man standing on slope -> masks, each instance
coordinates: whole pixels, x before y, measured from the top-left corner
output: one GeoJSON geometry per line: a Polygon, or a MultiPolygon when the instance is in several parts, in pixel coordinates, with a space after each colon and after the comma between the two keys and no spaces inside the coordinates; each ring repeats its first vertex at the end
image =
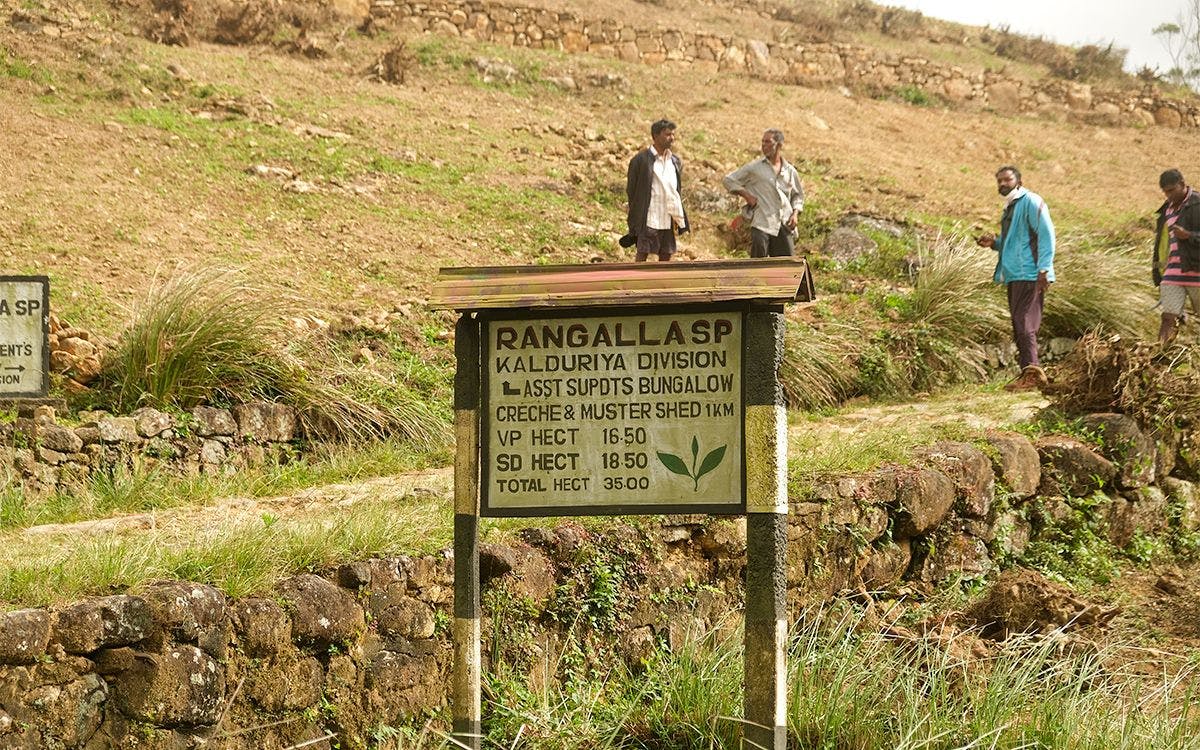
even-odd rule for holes
{"type": "Polygon", "coordinates": [[[1161,174],[1159,184],[1167,200],[1159,207],[1152,261],[1152,277],[1155,285],[1160,287],[1161,316],[1159,338],[1160,344],[1167,345],[1174,339],[1180,320],[1184,314],[1185,302],[1190,299],[1194,312],[1200,313],[1200,197],[1185,182],[1179,169],[1169,169],[1161,174]]]}
{"type": "Polygon", "coordinates": [[[992,248],[999,254],[993,281],[1006,285],[1014,339],[1019,353],[1020,375],[1004,386],[1005,390],[1014,391],[1037,389],[1047,384],[1047,377],[1039,364],[1037,335],[1041,323],[1045,294],[1055,279],[1053,264],[1055,245],[1054,229],[1046,203],[1042,198],[1023,187],[1019,170],[1013,166],[1003,166],[995,173],[998,191],[1007,201],[1001,220],[1000,235],[984,234],[976,239],[980,246],[992,248]]]}
{"type": "Polygon", "coordinates": [[[659,261],[669,261],[676,250],[675,233],[683,234],[689,230],[687,218],[681,202],[681,159],[671,151],[675,137],[676,124],[664,118],[651,124],[652,145],[636,154],[630,161],[627,174],[628,232],[619,242],[623,248],[636,244],[635,261],[644,262],[650,254],[656,255],[659,261]]]}
{"type": "Polygon", "coordinates": [[[745,201],[747,211],[752,211],[750,257],[758,258],[794,255],[794,234],[798,217],[803,207],[804,197],[797,171],[792,165],[783,159],[781,151],[784,140],[783,131],[776,129],[769,129],[763,133],[761,144],[762,157],[741,167],[724,178],[723,185],[730,192],[741,196],[745,201]]]}

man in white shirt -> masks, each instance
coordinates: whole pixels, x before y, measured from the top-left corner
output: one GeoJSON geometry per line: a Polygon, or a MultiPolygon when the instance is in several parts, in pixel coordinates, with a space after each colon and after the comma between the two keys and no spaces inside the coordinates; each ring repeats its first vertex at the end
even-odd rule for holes
{"type": "Polygon", "coordinates": [[[668,120],[662,119],[651,125],[652,145],[636,154],[630,161],[627,177],[628,218],[628,234],[621,238],[620,244],[624,247],[636,244],[635,261],[642,262],[650,255],[656,255],[659,261],[669,261],[676,250],[676,232],[683,234],[689,230],[688,220],[681,201],[681,159],[671,151],[675,138],[676,124],[668,120]]]}
{"type": "Polygon", "coordinates": [[[723,184],[727,190],[742,197],[746,205],[745,212],[752,212],[751,225],[751,258],[790,256],[794,254],[794,236],[798,216],[803,207],[804,197],[798,174],[794,167],[783,159],[781,151],[785,136],[780,129],[767,129],[763,135],[761,145],[762,157],[746,164],[724,178],[723,184]]]}

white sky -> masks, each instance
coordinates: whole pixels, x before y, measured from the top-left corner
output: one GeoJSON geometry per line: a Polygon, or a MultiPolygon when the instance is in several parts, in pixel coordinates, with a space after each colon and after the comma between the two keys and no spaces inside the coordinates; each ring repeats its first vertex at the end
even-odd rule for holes
{"type": "Polygon", "coordinates": [[[1062,43],[1076,45],[1115,42],[1117,46],[1129,49],[1125,69],[1135,71],[1144,64],[1164,71],[1171,67],[1170,60],[1159,39],[1151,34],[1152,29],[1162,23],[1175,21],[1189,0],[881,0],[882,4],[918,10],[927,16],[974,25],[1008,26],[1011,31],[1040,36],[1062,43]]]}

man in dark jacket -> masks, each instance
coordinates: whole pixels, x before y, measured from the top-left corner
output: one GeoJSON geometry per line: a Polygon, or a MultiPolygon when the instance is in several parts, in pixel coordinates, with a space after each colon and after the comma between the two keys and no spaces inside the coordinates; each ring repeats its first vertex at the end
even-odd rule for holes
{"type": "Polygon", "coordinates": [[[1187,301],[1190,300],[1194,312],[1200,313],[1200,197],[1189,187],[1178,169],[1169,169],[1161,174],[1159,184],[1167,200],[1158,208],[1152,264],[1152,279],[1160,289],[1160,299],[1162,310],[1159,335],[1160,344],[1166,345],[1174,339],[1187,301]]]}
{"type": "Polygon", "coordinates": [[[627,176],[628,222],[628,234],[621,238],[620,244],[625,247],[636,244],[635,261],[642,262],[650,255],[656,255],[659,261],[669,261],[676,250],[675,233],[684,234],[689,228],[681,197],[681,160],[671,150],[675,137],[676,124],[663,118],[651,125],[652,145],[636,154],[630,161],[627,176]]]}

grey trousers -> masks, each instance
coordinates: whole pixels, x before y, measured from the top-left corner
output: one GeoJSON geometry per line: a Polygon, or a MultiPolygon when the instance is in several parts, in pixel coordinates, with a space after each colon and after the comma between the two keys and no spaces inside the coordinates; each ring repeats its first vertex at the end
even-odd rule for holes
{"type": "Polygon", "coordinates": [[[1007,295],[1012,324],[1014,341],[1018,349],[1019,363],[1022,368],[1039,364],[1037,335],[1042,319],[1044,300],[1044,294],[1037,292],[1037,281],[1014,281],[1007,284],[1007,295]]]}
{"type": "Polygon", "coordinates": [[[756,258],[790,256],[794,255],[794,240],[790,229],[785,226],[781,226],[779,233],[774,237],[756,228],[751,228],[751,246],[750,257],[756,258]]]}

